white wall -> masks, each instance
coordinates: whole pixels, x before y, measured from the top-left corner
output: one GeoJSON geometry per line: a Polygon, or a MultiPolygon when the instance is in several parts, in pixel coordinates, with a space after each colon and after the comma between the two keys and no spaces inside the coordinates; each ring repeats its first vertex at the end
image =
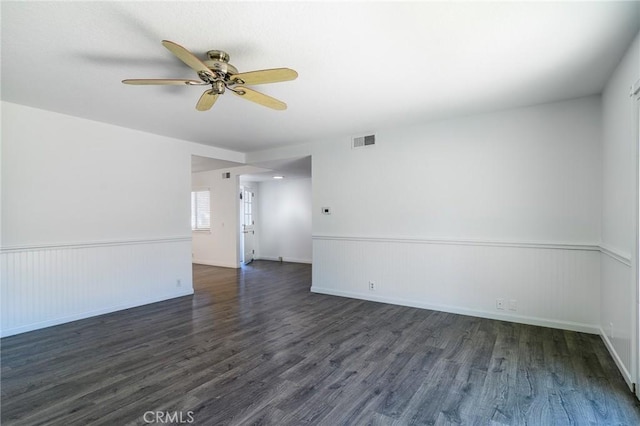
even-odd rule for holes
{"type": "Polygon", "coordinates": [[[398,303],[585,331],[597,332],[599,321],[599,278],[601,117],[600,98],[596,96],[399,129],[376,131],[376,146],[351,150],[349,138],[318,143],[313,145],[313,291],[398,303]],[[516,311],[496,310],[496,299],[517,300],[516,311]],[[330,216],[320,214],[322,205],[333,209],[330,216]],[[368,290],[369,281],[375,281],[376,291],[368,290]]]}
{"type": "Polygon", "coordinates": [[[194,263],[217,266],[237,268],[241,265],[240,243],[239,236],[240,232],[239,209],[239,176],[263,170],[252,166],[242,166],[232,168],[194,173],[192,175],[191,190],[209,188],[211,192],[211,232],[203,231],[193,232],[192,258],[194,263]],[[222,179],[222,172],[230,172],[232,176],[228,179],[222,179]]]}
{"type": "Polygon", "coordinates": [[[244,160],[243,155],[195,144],[14,104],[2,102],[2,151],[1,332],[4,336],[111,311],[192,293],[189,206],[191,154],[222,156],[231,161],[244,160]]]}
{"type": "Polygon", "coordinates": [[[256,200],[258,207],[256,238],[256,248],[257,258],[269,260],[278,260],[281,256],[284,261],[306,263],[312,263],[312,188],[311,179],[295,179],[285,180],[260,182],[258,186],[258,193],[256,200]]]}
{"type": "Polygon", "coordinates": [[[316,144],[313,157],[314,197],[314,234],[329,235],[441,238],[591,244],[599,242],[600,202],[600,97],[590,97],[581,99],[414,127],[376,132],[376,146],[351,150],[348,139],[316,144]],[[320,207],[324,205],[330,206],[334,213],[330,216],[321,215],[320,207]]]}
{"type": "Polygon", "coordinates": [[[603,108],[602,187],[602,245],[608,249],[602,254],[602,266],[600,307],[601,311],[601,333],[628,382],[638,373],[633,361],[634,355],[635,327],[638,321],[636,315],[637,292],[634,269],[637,264],[635,250],[637,227],[636,205],[638,193],[637,180],[638,152],[638,108],[637,101],[629,96],[630,86],[640,78],[640,35],[637,35],[625,56],[607,83],[602,98],[603,108]]]}
{"type": "Polygon", "coordinates": [[[236,200],[238,196],[238,179],[237,174],[233,174],[230,179],[222,179],[222,173],[228,169],[211,171],[192,173],[192,190],[209,188],[211,204],[211,231],[193,231],[192,259],[194,263],[236,268],[239,266],[238,231],[238,204],[236,200]]]}

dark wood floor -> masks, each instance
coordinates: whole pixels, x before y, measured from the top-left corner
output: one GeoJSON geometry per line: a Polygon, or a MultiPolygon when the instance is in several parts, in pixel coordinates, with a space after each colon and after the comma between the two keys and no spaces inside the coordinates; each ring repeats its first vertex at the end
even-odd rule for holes
{"type": "Polygon", "coordinates": [[[144,424],[160,411],[197,424],[349,425],[372,424],[640,425],[640,409],[598,336],[309,293],[311,270],[309,265],[257,261],[241,270],[194,265],[195,295],[67,324],[3,339],[1,343],[2,378],[2,425],[144,424]]]}

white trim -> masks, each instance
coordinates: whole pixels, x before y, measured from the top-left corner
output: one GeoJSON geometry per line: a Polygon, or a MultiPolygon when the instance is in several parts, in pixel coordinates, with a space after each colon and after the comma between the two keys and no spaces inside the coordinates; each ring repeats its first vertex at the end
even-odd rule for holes
{"type": "Polygon", "coordinates": [[[96,247],[109,246],[148,244],[164,243],[183,242],[191,241],[191,236],[178,236],[174,237],[161,237],[146,239],[107,240],[101,241],[93,241],[58,243],[54,244],[50,243],[46,243],[23,245],[6,246],[0,247],[0,253],[4,253],[24,251],[53,250],[51,249],[70,249],[96,247]]]}
{"type": "Polygon", "coordinates": [[[86,312],[79,313],[67,316],[21,326],[13,328],[5,329],[0,330],[0,336],[2,338],[18,334],[58,325],[74,321],[102,315],[118,311],[142,306],[180,297],[188,296],[194,294],[193,289],[190,290],[137,300],[136,301],[108,307],[86,312]]]}
{"type": "MultiPolygon", "coordinates": [[[[308,264],[312,264],[312,260],[310,259],[291,258],[287,257],[283,257],[283,262],[299,263],[308,264]]],[[[265,256],[255,256],[254,260],[280,261],[281,260],[277,257],[265,256]]]]}
{"type": "Polygon", "coordinates": [[[523,248],[532,248],[564,250],[600,251],[600,246],[596,244],[553,243],[545,242],[528,242],[508,241],[486,240],[463,239],[441,238],[418,238],[396,237],[373,237],[351,236],[323,235],[313,235],[311,239],[316,240],[358,241],[363,242],[391,242],[421,244],[452,245],[485,246],[510,247],[523,248]]]}
{"type": "Polygon", "coordinates": [[[602,328],[599,328],[599,333],[607,349],[614,360],[624,379],[630,389],[632,389],[633,383],[631,376],[629,372],[622,361],[619,357],[612,343],[602,328]]]}
{"type": "Polygon", "coordinates": [[[360,293],[323,288],[312,285],[311,292],[371,301],[438,311],[511,322],[581,332],[592,334],[599,334],[600,330],[599,326],[591,324],[587,324],[565,321],[550,320],[542,318],[503,313],[498,313],[480,310],[470,309],[453,306],[432,304],[406,299],[375,296],[367,293],[360,293]]]}
{"type": "Polygon", "coordinates": [[[192,264],[196,264],[219,267],[232,268],[236,269],[240,267],[240,265],[232,263],[226,262],[221,262],[209,260],[201,259],[192,259],[192,264]]]}
{"type": "Polygon", "coordinates": [[[343,241],[366,242],[404,243],[417,244],[452,245],[485,246],[545,249],[564,250],[598,251],[628,266],[631,266],[631,255],[603,244],[586,244],[564,243],[515,241],[482,240],[468,239],[436,238],[418,238],[396,237],[374,237],[352,236],[324,235],[312,235],[313,240],[343,241]]]}
{"type": "Polygon", "coordinates": [[[600,249],[601,253],[602,253],[615,260],[627,266],[631,267],[631,256],[628,254],[612,248],[601,244],[600,249]]]}
{"type": "MultiPolygon", "coordinates": [[[[640,383],[640,273],[639,268],[640,246],[640,164],[639,160],[640,150],[640,78],[635,83],[635,102],[631,108],[633,117],[632,120],[633,124],[634,146],[635,171],[634,188],[635,201],[634,206],[634,222],[635,238],[630,265],[632,278],[632,284],[635,294],[632,311],[634,315],[634,319],[632,323],[631,355],[630,366],[632,382],[640,383]]],[[[640,390],[637,386],[634,390],[636,398],[640,399],[640,390]]],[[[631,385],[632,389],[636,385],[631,385]]]]}

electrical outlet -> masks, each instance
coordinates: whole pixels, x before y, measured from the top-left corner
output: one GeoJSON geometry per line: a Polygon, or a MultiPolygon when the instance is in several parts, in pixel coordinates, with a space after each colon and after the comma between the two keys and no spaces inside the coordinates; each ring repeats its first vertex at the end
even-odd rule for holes
{"type": "Polygon", "coordinates": [[[177,287],[181,287],[182,285],[181,279],[177,279],[176,284],[177,287]]]}
{"type": "Polygon", "coordinates": [[[515,299],[510,299],[509,302],[508,309],[511,311],[517,311],[517,300],[515,299]]]}
{"type": "Polygon", "coordinates": [[[609,324],[609,331],[610,331],[609,335],[610,339],[613,339],[613,324],[611,321],[609,324]]]}
{"type": "Polygon", "coordinates": [[[504,310],[504,299],[502,298],[497,298],[496,301],[496,309],[499,310],[504,310]]]}
{"type": "Polygon", "coordinates": [[[373,281],[369,281],[369,290],[371,291],[375,291],[375,283],[373,281]]]}

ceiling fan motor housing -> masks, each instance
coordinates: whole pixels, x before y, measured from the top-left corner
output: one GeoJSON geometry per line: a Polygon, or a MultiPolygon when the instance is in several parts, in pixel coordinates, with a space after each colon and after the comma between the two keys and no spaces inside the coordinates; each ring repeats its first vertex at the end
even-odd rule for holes
{"type": "Polygon", "coordinates": [[[224,74],[237,74],[238,70],[232,65],[228,63],[230,58],[229,54],[223,51],[217,50],[211,50],[207,52],[207,56],[209,59],[204,61],[204,64],[210,69],[215,72],[220,72],[224,74]]]}

